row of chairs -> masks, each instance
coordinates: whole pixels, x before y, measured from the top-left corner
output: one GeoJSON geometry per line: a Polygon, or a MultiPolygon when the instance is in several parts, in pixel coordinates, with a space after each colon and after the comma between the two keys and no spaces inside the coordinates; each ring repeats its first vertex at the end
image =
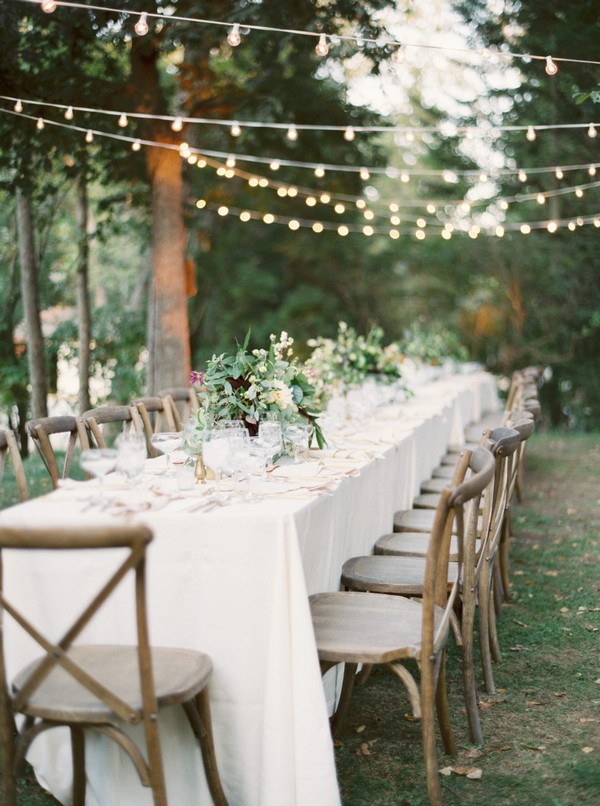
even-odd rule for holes
{"type": "MultiPolygon", "coordinates": [[[[199,393],[191,386],[164,390],[156,396],[137,398],[126,405],[102,405],[78,415],[63,415],[32,419],[26,423],[26,432],[42,459],[55,489],[61,480],[69,476],[77,449],[82,450],[92,447],[106,447],[108,435],[112,431],[133,429],[145,435],[148,455],[155,456],[156,452],[151,443],[152,434],[157,431],[182,431],[184,421],[200,407],[199,393]],[[55,448],[58,437],[65,456],[59,465],[55,448]]],[[[0,429],[0,478],[1,482],[8,457],[12,462],[20,500],[28,498],[28,487],[24,468],[14,433],[8,429],[0,429]]]]}
{"type": "Polygon", "coordinates": [[[463,689],[470,739],[477,744],[484,743],[479,715],[475,665],[475,643],[478,638],[483,679],[487,693],[495,693],[492,663],[501,659],[496,622],[504,600],[509,597],[508,552],[511,530],[510,513],[512,498],[520,493],[526,444],[541,413],[537,396],[538,375],[528,370],[514,374],[504,413],[469,430],[466,444],[449,452],[430,479],[424,483],[412,509],[394,514],[394,531],[376,540],[373,555],[350,558],[341,569],[341,591],[316,594],[310,600],[318,651],[323,674],[341,662],[345,664],[342,690],[332,724],[334,736],[339,730],[348,709],[355,680],[365,681],[373,665],[381,664],[393,671],[406,688],[415,718],[420,716],[429,798],[432,805],[442,803],[437,763],[434,715],[436,709],[445,751],[453,755],[457,749],[450,722],[445,673],[447,639],[451,632],[461,649],[463,689]],[[406,660],[417,661],[419,682],[406,664],[406,660]]]}

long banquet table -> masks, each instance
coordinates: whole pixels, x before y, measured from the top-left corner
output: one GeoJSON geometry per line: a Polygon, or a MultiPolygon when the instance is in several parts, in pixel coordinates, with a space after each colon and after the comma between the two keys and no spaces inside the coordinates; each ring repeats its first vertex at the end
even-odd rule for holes
{"type": "MultiPolygon", "coordinates": [[[[152,499],[160,503],[119,512],[146,524],[155,532],[147,560],[152,644],[200,649],[213,656],[214,672],[210,687],[217,757],[224,788],[231,806],[333,806],[340,802],[327,715],[336,681],[322,685],[308,605],[308,594],[338,589],[341,565],[350,555],[370,553],[377,537],[391,530],[393,512],[409,505],[450,444],[461,444],[465,426],[498,407],[495,380],[487,373],[476,371],[422,384],[410,400],[381,409],[355,433],[346,435],[337,452],[326,452],[322,461],[326,490],[290,486],[251,505],[232,505],[205,512],[191,511],[190,498],[164,495],[152,499]]],[[[105,564],[92,552],[72,557],[44,552],[34,560],[24,552],[6,552],[4,568],[6,593],[39,617],[50,635],[57,637],[72,611],[81,608],[99,585],[105,564]],[[67,596],[57,581],[57,571],[72,562],[77,592],[67,596]]],[[[174,806],[198,806],[210,803],[199,751],[179,709],[161,711],[161,735],[170,803],[174,806]]],[[[141,787],[130,761],[106,738],[92,736],[87,740],[88,806],[125,806],[151,804],[150,793],[141,787]]],[[[90,507],[87,502],[94,482],[71,483],[52,493],[0,512],[0,524],[15,526],[80,525],[115,522],[115,511],[90,507]]],[[[68,734],[59,729],[34,742],[29,758],[41,783],[63,804],[70,803],[71,772],[68,734]]],[[[132,609],[125,589],[87,630],[84,639],[93,643],[133,641],[132,609]]],[[[37,654],[29,644],[8,631],[10,674],[37,654]]],[[[107,479],[110,493],[124,495],[122,482],[117,474],[107,479]]]]}

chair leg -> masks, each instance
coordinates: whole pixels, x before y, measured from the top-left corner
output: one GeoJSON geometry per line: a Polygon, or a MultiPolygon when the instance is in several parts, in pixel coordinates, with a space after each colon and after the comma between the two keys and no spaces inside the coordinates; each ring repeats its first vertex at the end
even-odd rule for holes
{"type": "Polygon", "coordinates": [[[502,659],[499,642],[496,623],[496,611],[494,606],[493,597],[490,603],[489,617],[488,621],[489,631],[489,640],[491,653],[492,657],[495,662],[500,662],[502,659]]]}
{"type": "Polygon", "coordinates": [[[357,664],[345,663],[344,674],[342,688],[337,708],[331,719],[331,734],[335,737],[339,732],[348,710],[356,675],[357,664]]]}
{"type": "Polygon", "coordinates": [[[423,750],[429,800],[431,806],[442,806],[442,798],[440,781],[438,769],[434,720],[434,676],[431,662],[426,661],[430,669],[423,674],[424,668],[423,664],[421,679],[421,721],[423,750]]]}
{"type": "Polygon", "coordinates": [[[475,744],[483,744],[483,737],[478,707],[478,700],[474,669],[474,600],[471,595],[468,602],[463,603],[462,626],[462,663],[464,696],[470,735],[471,741],[475,744]]]}
{"type": "Polygon", "coordinates": [[[0,706],[0,762],[2,773],[0,777],[1,783],[0,792],[4,806],[16,806],[15,748],[14,738],[15,734],[15,724],[8,703],[8,694],[5,692],[0,694],[4,699],[0,706]]]}
{"type": "Polygon", "coordinates": [[[208,689],[204,688],[196,697],[193,704],[189,702],[183,705],[194,733],[199,742],[208,785],[215,806],[227,806],[227,800],[223,790],[218,769],[213,734],[208,689]]]}
{"type": "Polygon", "coordinates": [[[489,624],[490,602],[490,582],[491,570],[488,564],[483,570],[480,578],[479,593],[479,637],[480,653],[486,693],[491,694],[495,694],[495,686],[492,668],[492,661],[490,649],[490,628],[489,624]]]}
{"type": "Polygon", "coordinates": [[[456,754],[457,748],[451,725],[447,694],[445,666],[445,649],[441,655],[440,666],[435,696],[436,706],[439,724],[446,753],[450,755],[456,754]]]}
{"type": "Polygon", "coordinates": [[[70,730],[73,771],[73,789],[72,798],[73,806],[85,806],[86,785],[85,762],[85,739],[84,730],[81,726],[71,725],[70,730]]]}
{"type": "Polygon", "coordinates": [[[499,551],[499,557],[501,577],[502,581],[503,597],[505,602],[511,602],[510,587],[510,580],[509,575],[510,571],[509,554],[509,550],[511,535],[511,528],[510,509],[507,509],[503,527],[502,537],[500,542],[499,551]]]}

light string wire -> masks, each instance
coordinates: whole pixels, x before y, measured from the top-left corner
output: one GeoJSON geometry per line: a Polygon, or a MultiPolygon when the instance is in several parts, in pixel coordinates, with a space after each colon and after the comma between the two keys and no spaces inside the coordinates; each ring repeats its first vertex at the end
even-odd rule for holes
{"type": "MultiPolygon", "coordinates": [[[[321,31],[312,31],[255,24],[244,23],[239,24],[245,30],[287,34],[315,38],[325,37],[329,41],[345,41],[354,42],[357,46],[372,45],[382,48],[387,46],[397,48],[401,46],[408,48],[418,48],[466,54],[475,54],[482,58],[490,57],[494,52],[484,49],[486,56],[479,50],[437,45],[429,43],[425,44],[403,41],[396,38],[385,39],[379,38],[375,39],[358,35],[329,34],[321,31]]],[[[69,0],[56,0],[55,7],[89,10],[141,18],[143,14],[145,19],[157,19],[162,22],[173,21],[231,28],[235,21],[226,21],[185,16],[172,14],[166,15],[155,12],[124,9],[107,6],[73,2],[69,0]]],[[[547,62],[549,56],[509,51],[497,51],[499,56],[527,61],[536,60],[547,62]]],[[[551,56],[552,60],[556,62],[596,65],[600,65],[600,61],[551,56]]],[[[40,6],[42,0],[18,0],[18,1],[40,6]]]]}
{"type": "MultiPolygon", "coordinates": [[[[365,174],[363,178],[368,179],[370,175],[384,175],[391,179],[419,176],[428,177],[440,177],[450,182],[452,177],[479,178],[483,182],[503,176],[538,174],[575,171],[600,168],[600,163],[592,163],[524,168],[495,168],[488,170],[483,168],[471,169],[447,169],[399,168],[395,166],[353,166],[330,163],[318,163],[237,153],[205,149],[199,151],[194,148],[193,152],[219,159],[254,163],[280,167],[291,167],[326,172],[339,172],[365,174]]],[[[14,114],[22,114],[15,109],[27,104],[46,106],[57,109],[97,113],[113,116],[138,117],[148,119],[170,119],[137,114],[102,110],[86,107],[71,107],[67,105],[40,101],[22,100],[14,97],[0,94],[0,99],[15,102],[14,114]]],[[[588,124],[559,124],[555,128],[579,128],[588,127],[588,137],[591,129],[595,137],[596,127],[594,123],[588,124]]],[[[71,125],[55,122],[55,125],[62,125],[68,128],[79,128],[71,125]]],[[[99,133],[106,137],[112,137],[109,133],[99,133]]],[[[521,126],[520,131],[527,128],[521,126]]],[[[3,108],[4,112],[11,112],[3,108]]]]}
{"type": "MultiPolygon", "coordinates": [[[[426,227],[386,226],[373,225],[339,224],[335,222],[301,218],[261,212],[199,200],[196,204],[196,208],[216,211],[221,217],[236,216],[244,223],[251,220],[261,221],[268,225],[275,223],[286,225],[292,230],[303,228],[309,228],[316,232],[331,231],[343,236],[353,233],[369,236],[383,233],[396,240],[401,235],[415,235],[420,241],[425,239],[426,227]]],[[[600,228],[600,212],[575,218],[551,219],[540,221],[506,223],[500,226],[480,228],[456,228],[448,229],[447,225],[440,222],[429,222],[427,229],[442,229],[442,237],[448,238],[458,234],[474,238],[481,234],[502,237],[507,231],[514,231],[526,235],[532,231],[545,229],[552,233],[564,227],[572,231],[581,226],[593,224],[596,228],[600,228]]]]}
{"type": "MultiPolygon", "coordinates": [[[[459,208],[466,205],[470,208],[484,205],[518,203],[535,199],[539,201],[541,196],[545,198],[574,193],[581,196],[585,190],[600,187],[600,181],[563,188],[553,189],[540,192],[523,193],[497,198],[451,201],[447,199],[409,200],[400,200],[394,204],[403,207],[452,206],[459,208]]],[[[362,196],[353,196],[299,187],[232,168],[211,158],[200,149],[188,148],[189,154],[201,158],[227,178],[237,177],[246,180],[256,179],[258,183],[263,180],[261,187],[270,187],[276,191],[284,187],[287,193],[293,188],[294,194],[314,198],[315,203],[325,195],[329,198],[326,204],[338,200],[353,203],[362,202],[366,203],[362,196]]],[[[156,147],[176,151],[181,154],[182,150],[180,145],[142,139],[115,133],[110,133],[53,120],[43,119],[44,125],[49,125],[82,133],[87,137],[91,135],[128,143],[132,146],[156,147]]],[[[16,112],[12,109],[4,109],[0,108],[0,112],[13,116],[39,123],[42,119],[23,113],[16,112]]],[[[371,202],[371,206],[378,206],[389,203],[379,201],[371,202]]]]}
{"type": "MultiPolygon", "coordinates": [[[[591,121],[580,123],[546,124],[521,124],[493,125],[483,130],[475,126],[456,126],[443,123],[437,126],[410,127],[406,126],[363,126],[350,123],[345,125],[313,124],[304,124],[292,122],[245,121],[237,119],[221,119],[176,115],[165,115],[102,109],[91,107],[21,98],[0,94],[0,99],[23,105],[41,106],[90,114],[99,114],[118,118],[124,116],[128,119],[163,121],[171,124],[177,121],[183,124],[213,125],[221,127],[258,128],[290,131],[293,127],[296,131],[332,131],[345,133],[350,129],[353,133],[438,134],[444,137],[452,137],[460,134],[487,137],[497,132],[540,132],[552,130],[591,129],[600,128],[600,122],[591,121]]],[[[38,2],[38,0],[18,0],[22,2],[38,2]]]]}

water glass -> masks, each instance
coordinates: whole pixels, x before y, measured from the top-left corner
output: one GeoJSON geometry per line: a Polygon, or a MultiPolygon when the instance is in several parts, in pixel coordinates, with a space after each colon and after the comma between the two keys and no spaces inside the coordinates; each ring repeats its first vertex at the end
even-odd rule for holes
{"type": "Polygon", "coordinates": [[[286,425],[285,434],[285,439],[293,446],[294,464],[300,463],[300,453],[308,451],[310,438],[312,430],[311,426],[307,424],[291,423],[286,425]]]}
{"type": "Polygon", "coordinates": [[[273,461],[276,456],[281,452],[283,443],[282,436],[282,428],[280,422],[270,421],[259,422],[258,435],[262,443],[270,448],[270,461],[273,461]]]}
{"type": "Polygon", "coordinates": [[[100,487],[100,491],[96,501],[100,504],[104,499],[104,476],[115,469],[117,458],[117,450],[112,448],[94,448],[81,451],[79,462],[83,470],[88,474],[98,479],[100,487]]]}
{"type": "Polygon", "coordinates": [[[129,431],[118,436],[116,442],[117,449],[116,470],[126,477],[129,483],[133,483],[143,472],[147,456],[147,449],[144,435],[134,431],[129,431]]]}

